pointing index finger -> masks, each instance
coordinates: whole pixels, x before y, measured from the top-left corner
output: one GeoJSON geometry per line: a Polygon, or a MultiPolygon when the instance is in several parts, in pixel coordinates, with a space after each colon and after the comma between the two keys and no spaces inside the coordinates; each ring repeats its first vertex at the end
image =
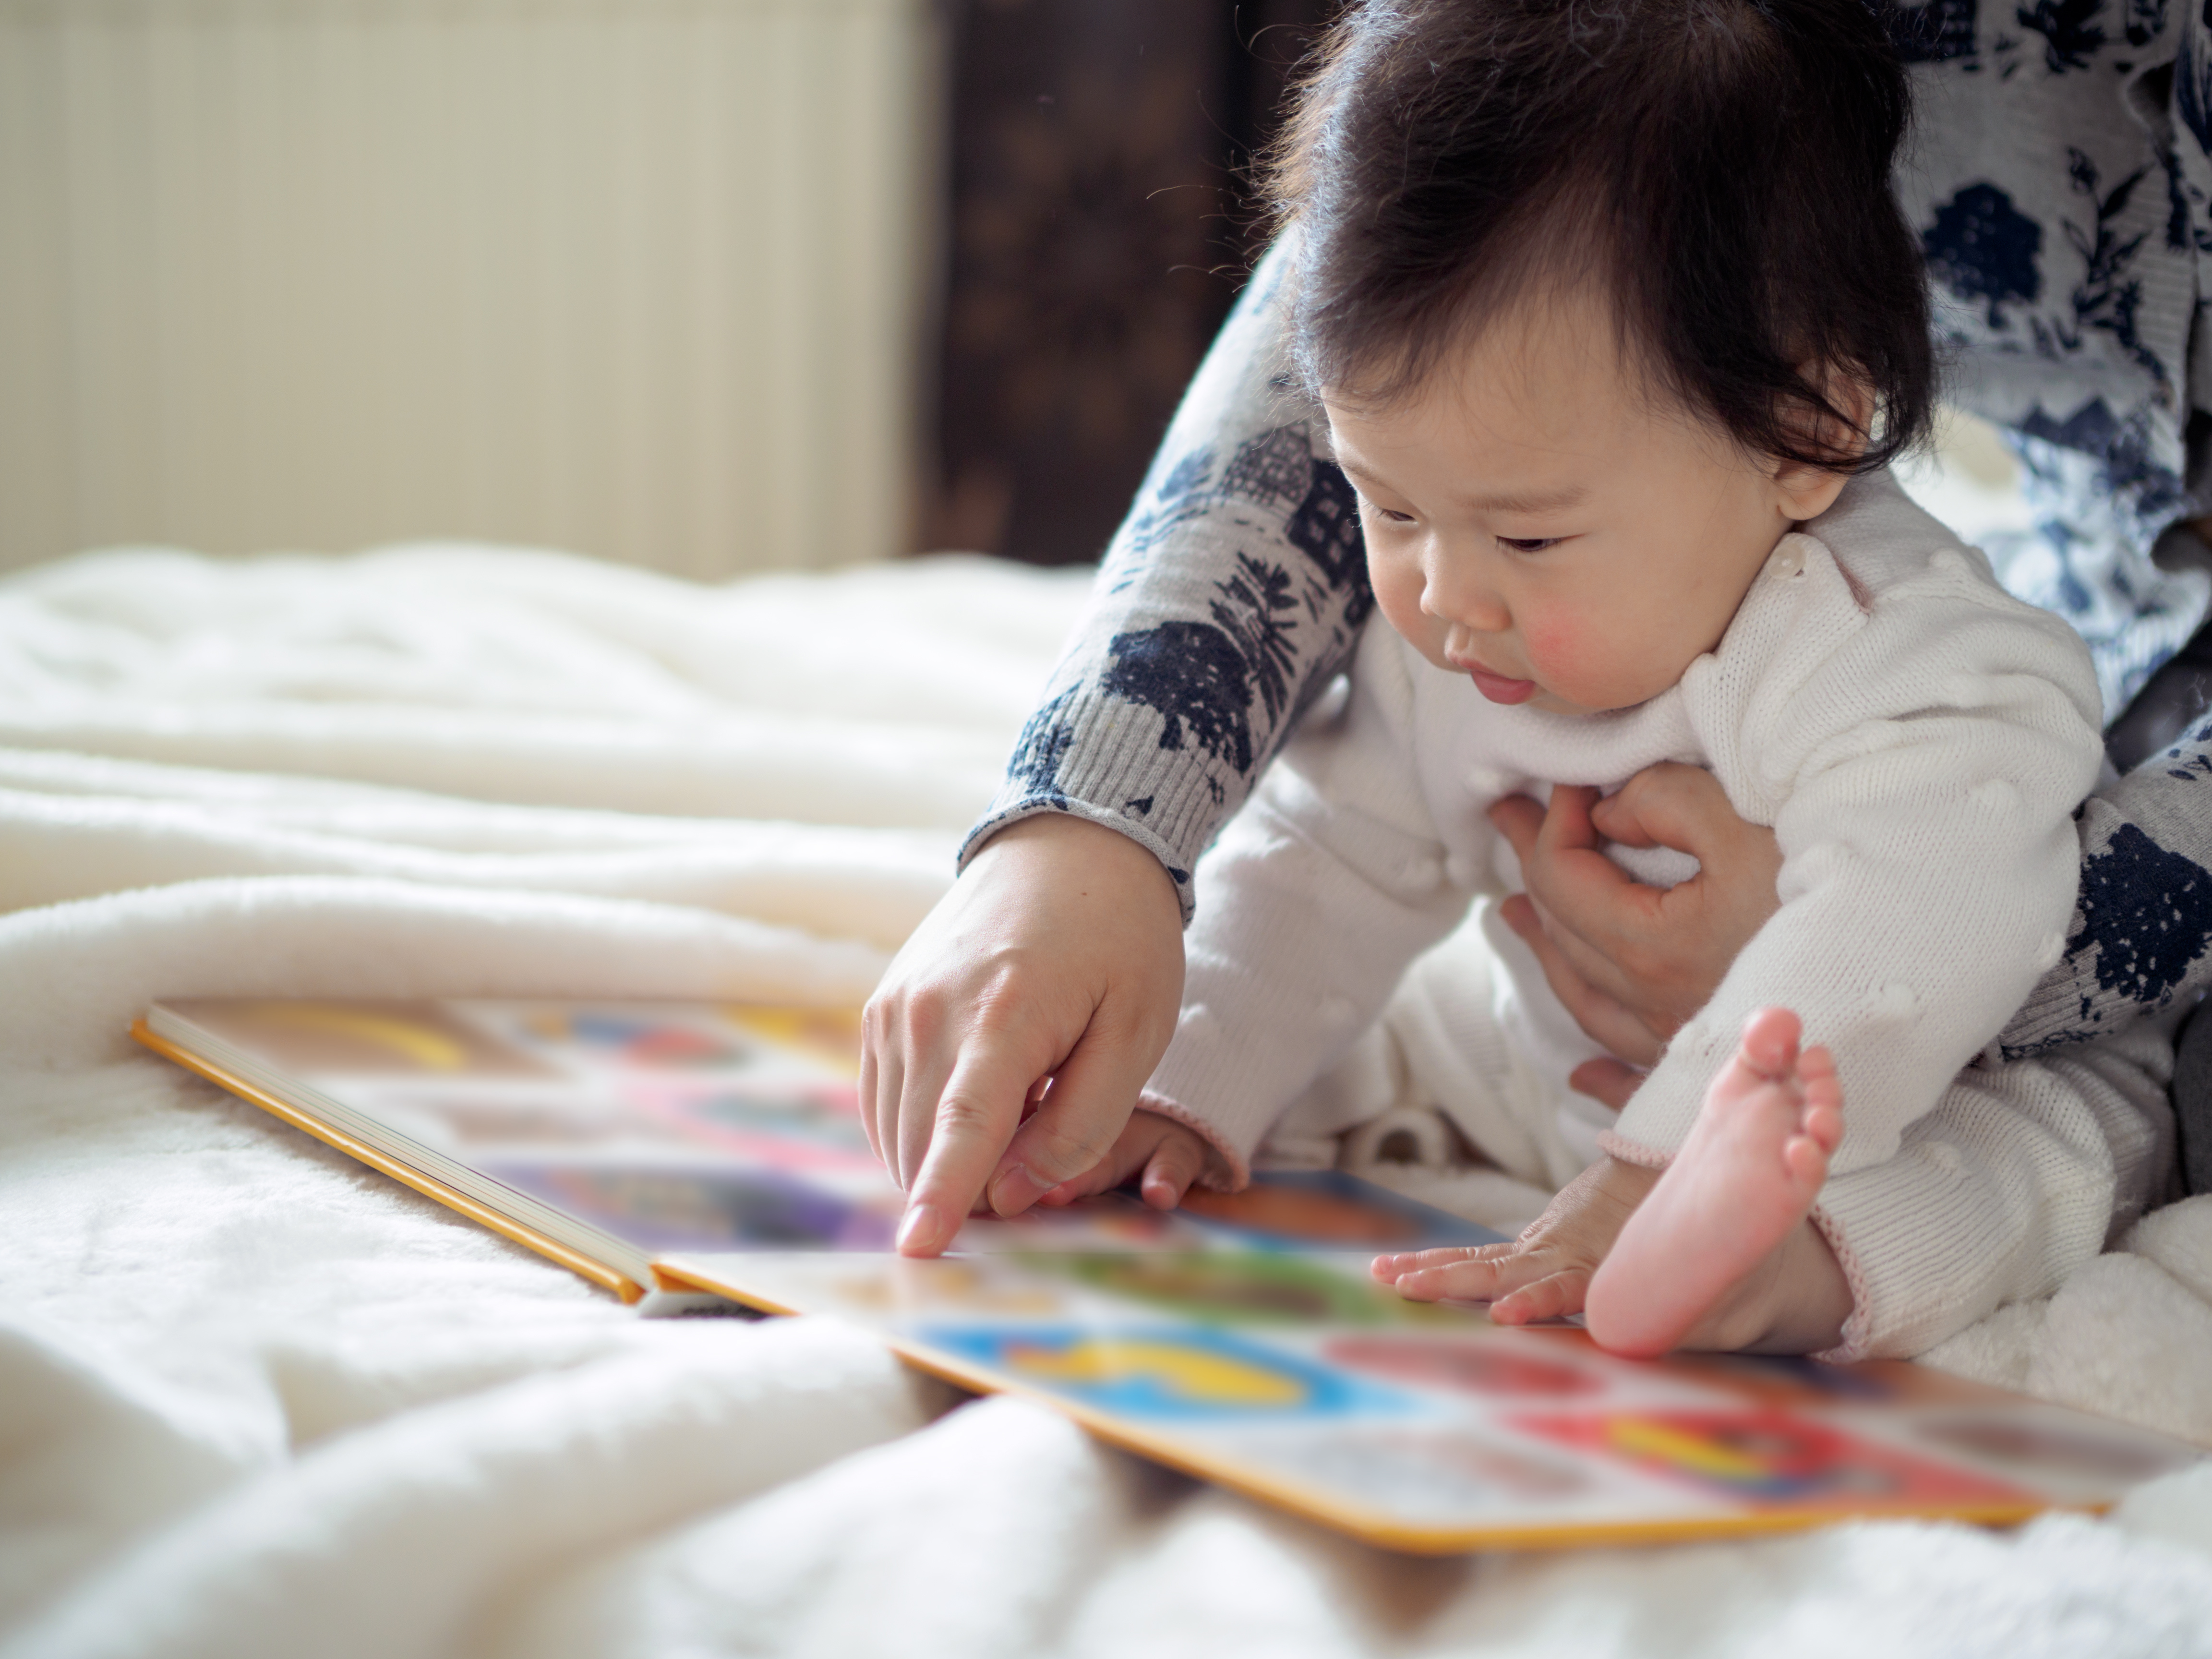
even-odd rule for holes
{"type": "Polygon", "coordinates": [[[897,1249],[907,1255],[936,1255],[946,1248],[975,1205],[1016,1128],[1035,1080],[1029,1066],[1002,1046],[987,1046],[963,1052],[934,1106],[927,1149],[909,1188],[908,1206],[897,1235],[897,1249]]]}

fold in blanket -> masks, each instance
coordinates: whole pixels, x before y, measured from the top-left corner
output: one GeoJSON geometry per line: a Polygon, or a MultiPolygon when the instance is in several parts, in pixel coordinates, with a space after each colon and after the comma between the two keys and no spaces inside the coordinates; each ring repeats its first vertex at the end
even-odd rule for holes
{"type": "MultiPolygon", "coordinates": [[[[1892,1523],[1760,1543],[1462,1562],[1402,1561],[1102,1449],[1051,1413],[1012,1400],[959,1406],[842,1330],[723,1319],[652,1321],[135,1048],[125,1029],[155,997],[223,994],[753,996],[856,1000],[935,896],[1083,598],[1083,580],[956,559],[707,589],[548,554],[446,546],[229,564],[158,552],[88,557],[0,581],[0,1655],[46,1655],[1299,1654],[2193,1653],[2212,1627],[2212,1474],[2146,1488],[2112,1521],[2052,1516],[2011,1534],[1892,1523]]],[[[2043,1306],[2006,1310],[1936,1356],[1957,1369],[2212,1441],[2212,1200],[2161,1211],[2043,1306]]]]}

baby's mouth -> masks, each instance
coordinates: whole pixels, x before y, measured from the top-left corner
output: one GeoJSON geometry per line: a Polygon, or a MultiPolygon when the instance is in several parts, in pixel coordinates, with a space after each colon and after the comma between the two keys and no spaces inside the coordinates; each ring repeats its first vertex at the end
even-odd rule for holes
{"type": "Polygon", "coordinates": [[[1534,681],[1511,678],[1494,673],[1479,666],[1467,665],[1467,670],[1477,690],[1488,700],[1497,703],[1511,705],[1523,702],[1534,695],[1538,688],[1534,681]]]}

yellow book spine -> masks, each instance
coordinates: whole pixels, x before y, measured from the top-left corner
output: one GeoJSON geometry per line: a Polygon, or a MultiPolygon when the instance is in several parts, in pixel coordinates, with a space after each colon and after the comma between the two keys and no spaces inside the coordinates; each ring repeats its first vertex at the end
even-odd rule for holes
{"type": "Polygon", "coordinates": [[[627,1304],[643,1297],[647,1289],[627,1275],[484,1205],[446,1183],[398,1161],[373,1146],[311,1115],[156,1034],[141,1019],[133,1023],[130,1034],[145,1047],[365,1164],[442,1204],[495,1232],[531,1249],[617,1296],[627,1304]]]}

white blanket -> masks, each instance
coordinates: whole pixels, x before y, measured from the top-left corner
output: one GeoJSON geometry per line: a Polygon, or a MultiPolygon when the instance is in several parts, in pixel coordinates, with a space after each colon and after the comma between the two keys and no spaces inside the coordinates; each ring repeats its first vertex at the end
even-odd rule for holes
{"type": "MultiPolygon", "coordinates": [[[[439,547],[238,566],[161,553],[88,557],[0,582],[0,1655],[21,1656],[1202,1655],[1983,1655],[2212,1653],[2212,1470],[2145,1487],[2110,1521],[2053,1516],[2010,1532],[1891,1522],[1757,1543],[1425,1561],[1372,1551],[1100,1448],[1046,1410],[1007,1400],[960,1405],[834,1326],[641,1319],[564,1273],[147,1055],[123,1033],[149,999],[177,994],[860,995],[930,902],[1080,599],[1079,580],[957,560],[704,589],[545,554],[439,547]]],[[[2044,1305],[2008,1310],[1947,1346],[1942,1364],[2212,1442],[2212,1199],[2163,1211],[2044,1305]]]]}

